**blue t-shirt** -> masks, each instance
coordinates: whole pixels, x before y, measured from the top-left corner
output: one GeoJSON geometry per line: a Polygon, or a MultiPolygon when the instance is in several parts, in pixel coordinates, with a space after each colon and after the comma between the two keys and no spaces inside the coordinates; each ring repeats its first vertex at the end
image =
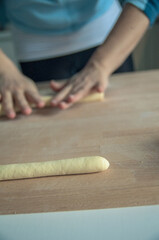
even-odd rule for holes
{"type": "Polygon", "coordinates": [[[33,33],[48,34],[54,34],[52,35],[69,33],[77,30],[88,22],[93,20],[104,13],[111,6],[114,1],[112,0],[105,1],[107,0],[5,0],[5,4],[7,11],[7,15],[11,22],[23,30],[28,31],[33,33]]]}
{"type": "MultiPolygon", "coordinates": [[[[28,32],[32,33],[50,35],[64,34],[76,31],[90,21],[91,21],[98,17],[108,10],[113,3],[113,0],[0,0],[0,5],[3,1],[5,4],[5,9],[7,13],[8,18],[16,27],[28,32]]],[[[150,21],[150,25],[152,25],[157,17],[159,13],[159,0],[119,0],[123,5],[126,3],[130,3],[134,5],[144,12],[150,21]]]]}

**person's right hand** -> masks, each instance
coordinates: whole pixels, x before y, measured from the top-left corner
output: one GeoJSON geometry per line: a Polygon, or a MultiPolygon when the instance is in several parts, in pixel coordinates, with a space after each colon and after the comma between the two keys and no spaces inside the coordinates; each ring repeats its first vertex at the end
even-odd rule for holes
{"type": "MultiPolygon", "coordinates": [[[[5,112],[6,116],[11,119],[14,119],[16,116],[15,108],[18,107],[22,113],[26,115],[30,115],[32,111],[31,107],[30,107],[29,103],[33,103],[38,107],[40,108],[44,106],[44,103],[40,95],[34,82],[30,79],[23,75],[9,59],[4,55],[3,62],[3,63],[0,68],[0,102],[2,105],[3,112],[5,112]],[[2,67],[3,64],[3,69],[2,67]]],[[[3,60],[1,59],[2,55],[0,55],[0,60],[3,60]]]]}

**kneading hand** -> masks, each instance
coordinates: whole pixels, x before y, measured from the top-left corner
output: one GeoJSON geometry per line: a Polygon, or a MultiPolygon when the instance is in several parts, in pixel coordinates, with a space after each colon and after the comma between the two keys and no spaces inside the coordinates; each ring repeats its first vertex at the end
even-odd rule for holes
{"type": "Polygon", "coordinates": [[[108,84],[108,77],[103,69],[98,63],[98,62],[93,61],[89,63],[88,63],[85,68],[78,73],[76,74],[72,77],[70,79],[58,82],[52,80],[50,84],[52,89],[57,92],[58,92],[51,102],[52,106],[57,106],[61,108],[62,109],[66,109],[73,105],[73,104],[92,92],[98,91],[99,92],[104,92],[108,84]]]}
{"type": "Polygon", "coordinates": [[[21,111],[22,113],[26,115],[30,115],[32,111],[31,106],[30,108],[29,103],[35,103],[39,108],[44,106],[44,103],[41,98],[39,94],[36,86],[32,80],[23,75],[9,59],[1,52],[0,51],[0,55],[1,61],[3,58],[3,68],[0,67],[0,101],[2,105],[3,110],[7,116],[7,117],[11,119],[15,118],[16,114],[15,111],[15,107],[18,107],[21,111]]]}

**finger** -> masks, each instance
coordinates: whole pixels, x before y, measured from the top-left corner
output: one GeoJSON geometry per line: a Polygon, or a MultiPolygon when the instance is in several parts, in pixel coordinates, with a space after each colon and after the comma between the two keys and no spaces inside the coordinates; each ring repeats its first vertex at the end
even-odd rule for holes
{"type": "Polygon", "coordinates": [[[55,96],[51,102],[52,106],[56,106],[67,97],[72,87],[72,85],[68,85],[64,88],[62,89],[64,90],[62,90],[55,96]]]}
{"type": "Polygon", "coordinates": [[[63,101],[59,103],[59,108],[61,108],[63,110],[70,108],[73,104],[73,102],[70,103],[63,101]]]}
{"type": "Polygon", "coordinates": [[[83,90],[79,91],[75,94],[70,94],[68,98],[71,98],[71,101],[68,101],[66,98],[66,100],[59,103],[59,107],[62,109],[66,109],[72,106],[72,105],[80,100],[88,94],[89,90],[87,89],[86,88],[83,92],[83,90]]]}
{"type": "Polygon", "coordinates": [[[43,102],[42,98],[38,92],[34,91],[35,92],[31,91],[27,91],[26,93],[26,97],[29,102],[34,103],[35,103],[38,108],[43,108],[45,105],[44,100],[43,102]]]}
{"type": "Polygon", "coordinates": [[[57,81],[52,80],[50,83],[50,87],[55,91],[57,92],[61,90],[66,86],[67,82],[67,80],[61,80],[57,82],[57,81]]]}
{"type": "Polygon", "coordinates": [[[27,101],[23,92],[19,91],[18,91],[14,94],[14,98],[16,103],[22,112],[26,115],[30,115],[32,111],[32,110],[29,105],[27,101]]]}
{"type": "Polygon", "coordinates": [[[97,85],[96,87],[95,87],[98,92],[104,92],[108,85],[108,81],[102,81],[98,84],[97,85]]]}
{"type": "Polygon", "coordinates": [[[0,93],[0,103],[2,100],[2,95],[0,93]]]}
{"type": "Polygon", "coordinates": [[[82,85],[76,86],[71,90],[66,102],[71,103],[79,101],[81,99],[87,95],[88,95],[89,92],[91,92],[92,88],[90,84],[89,84],[85,85],[86,86],[82,85]]]}
{"type": "Polygon", "coordinates": [[[11,93],[8,91],[4,93],[3,94],[2,108],[6,114],[7,117],[11,119],[14,119],[16,115],[14,109],[13,105],[13,101],[11,93]]]}

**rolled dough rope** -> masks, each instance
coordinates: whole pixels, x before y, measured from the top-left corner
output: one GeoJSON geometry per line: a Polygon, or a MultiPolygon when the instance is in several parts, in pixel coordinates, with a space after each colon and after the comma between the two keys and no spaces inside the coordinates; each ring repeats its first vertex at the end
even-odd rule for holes
{"type": "MultiPolygon", "coordinates": [[[[98,101],[102,101],[104,98],[104,93],[95,93],[91,94],[84,98],[79,101],[80,102],[89,102],[98,101]]],[[[53,96],[43,96],[42,98],[45,103],[45,106],[48,107],[49,107],[53,96]]],[[[0,116],[6,115],[5,114],[2,108],[1,103],[0,106],[0,116]]],[[[36,108],[35,104],[31,104],[32,109],[33,108],[36,108]]],[[[17,113],[20,112],[19,108],[17,108],[15,109],[17,113]]]]}
{"type": "Polygon", "coordinates": [[[22,163],[18,164],[14,164],[0,165],[0,180],[8,180],[15,179],[32,178],[46,176],[64,175],[73,174],[80,174],[98,172],[106,170],[109,166],[109,162],[104,158],[99,156],[93,156],[89,157],[83,157],[70,159],[42,162],[22,163]]]}

